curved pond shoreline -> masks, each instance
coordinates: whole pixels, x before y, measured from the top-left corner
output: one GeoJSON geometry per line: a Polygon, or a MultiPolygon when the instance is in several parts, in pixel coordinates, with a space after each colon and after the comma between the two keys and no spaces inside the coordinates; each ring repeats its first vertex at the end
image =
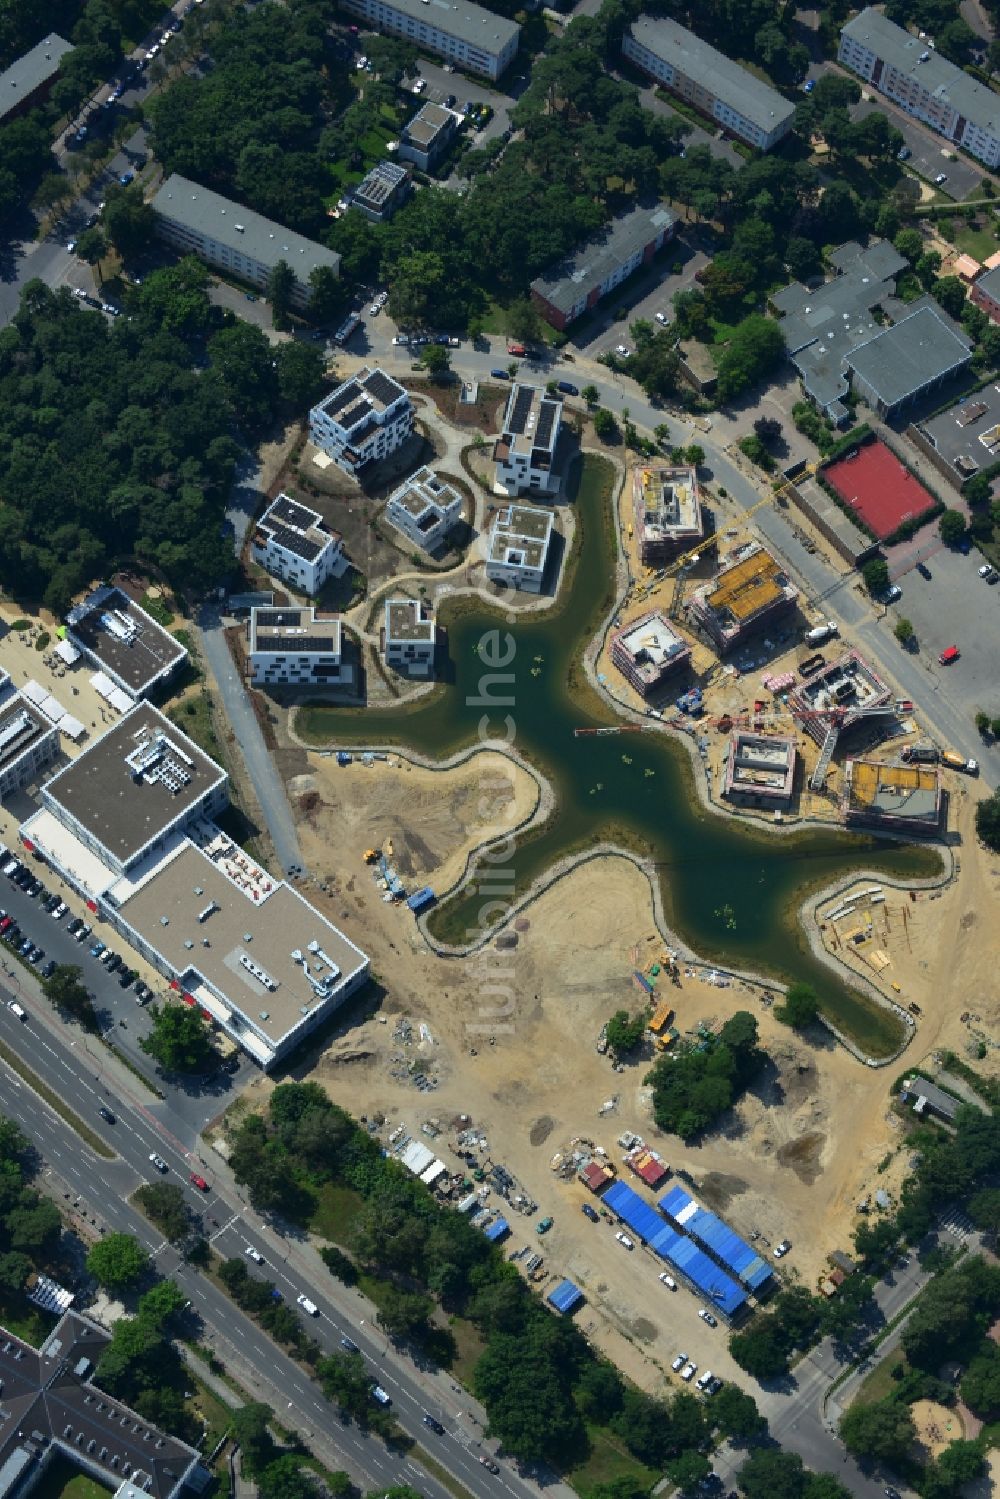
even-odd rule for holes
{"type": "MultiPolygon", "coordinates": [[[[939,884],[951,877],[934,847],[835,832],[827,825],[777,828],[718,809],[708,796],[697,755],[687,736],[667,733],[574,740],[571,727],[621,722],[624,706],[602,693],[591,664],[619,603],[625,573],[613,526],[616,515],[606,461],[590,458],[580,477],[575,541],[554,607],[529,621],[453,594],[441,602],[452,651],[450,686],[406,710],[319,710],[337,745],[382,749],[436,769],[463,762],[481,747],[504,753],[532,775],[541,792],[535,810],[522,824],[504,860],[487,858],[499,841],[487,839],[469,855],[464,874],[420,927],[426,939],[442,956],[459,955],[492,940],[514,913],[585,860],[617,854],[635,862],[650,882],[657,925],[667,942],[700,963],[694,953],[716,953],[715,965],[755,982],[781,987],[768,971],[816,983],[830,1018],[855,1034],[863,1055],[893,1051],[906,1037],[895,1004],[839,966],[801,919],[804,900],[814,906],[830,889],[861,877],[939,884]],[[496,690],[473,694],[487,636],[486,665],[517,665],[502,675],[513,697],[508,710],[528,754],[488,735],[477,740],[473,727],[485,715],[500,732],[505,709],[496,690]],[[494,908],[485,924],[469,920],[477,879],[506,861],[516,866],[502,915],[494,908]],[[378,713],[380,745],[373,745],[371,711],[378,713]],[[606,545],[592,546],[595,524],[606,545]],[[673,752],[679,740],[687,745],[687,755],[673,752]]],[[[621,492],[621,472],[615,476],[615,501],[621,492]]]]}

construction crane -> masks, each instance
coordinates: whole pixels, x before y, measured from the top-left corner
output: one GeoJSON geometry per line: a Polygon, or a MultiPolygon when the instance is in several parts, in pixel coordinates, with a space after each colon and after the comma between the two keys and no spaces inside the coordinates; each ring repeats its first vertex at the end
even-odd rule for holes
{"type": "MultiPolygon", "coordinates": [[[[674,559],[664,570],[666,577],[675,576],[674,588],[669,611],[670,618],[675,618],[679,610],[688,567],[697,561],[703,551],[734,527],[730,525],[709,534],[697,545],[674,559]]],[[[747,509],[737,523],[740,527],[760,509],[777,501],[787,486],[787,481],[769,495],[764,497],[747,509]]]]}

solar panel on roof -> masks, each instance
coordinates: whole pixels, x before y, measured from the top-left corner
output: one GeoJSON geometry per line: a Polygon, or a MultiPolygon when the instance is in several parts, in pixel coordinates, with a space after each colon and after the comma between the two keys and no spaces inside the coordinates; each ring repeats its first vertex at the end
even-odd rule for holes
{"type": "Polygon", "coordinates": [[[373,370],[363,382],[366,390],[376,399],[388,406],[401,395],[401,387],[396,382],[379,370],[373,370]]]}
{"type": "Polygon", "coordinates": [[[520,434],[524,432],[532,404],[534,392],[531,387],[519,386],[514,393],[514,401],[507,426],[509,431],[515,434],[520,434]]]}
{"type": "Polygon", "coordinates": [[[367,398],[361,397],[340,419],[340,426],[349,431],[366,418],[371,417],[373,409],[370,402],[367,398]]]}
{"type": "Polygon", "coordinates": [[[273,539],[277,545],[307,561],[313,561],[322,549],[321,545],[313,540],[283,526],[273,527],[273,539]]]}
{"type": "Polygon", "coordinates": [[[549,445],[555,417],[554,403],[548,402],[542,402],[539,409],[535,438],[535,442],[546,449],[549,445]]]}
{"type": "Polygon", "coordinates": [[[356,400],[360,394],[360,388],[355,380],[345,384],[340,391],[333,393],[323,405],[323,409],[330,415],[334,415],[352,401],[356,400]]]}
{"type": "Polygon", "coordinates": [[[332,651],[336,643],[333,635],[325,636],[295,635],[269,637],[263,642],[258,642],[258,648],[272,654],[291,653],[319,653],[332,651]]]}
{"type": "Polygon", "coordinates": [[[274,502],[268,513],[269,517],[282,521],[299,529],[306,530],[315,522],[316,513],[297,503],[286,496],[279,496],[274,502]]]}
{"type": "Polygon", "coordinates": [[[297,626],[302,616],[302,611],[297,609],[289,610],[259,609],[256,615],[256,625],[272,628],[297,626]]]}

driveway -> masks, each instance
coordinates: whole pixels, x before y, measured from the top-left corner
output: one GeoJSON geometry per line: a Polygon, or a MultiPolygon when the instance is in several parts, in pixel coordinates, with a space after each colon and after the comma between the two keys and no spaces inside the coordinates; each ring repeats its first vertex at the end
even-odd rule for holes
{"type": "Polygon", "coordinates": [[[635,320],[655,321],[656,313],[662,311],[669,319],[673,318],[672,298],[680,291],[693,287],[697,272],[709,263],[710,256],[703,247],[704,242],[697,226],[691,225],[672,245],[668,245],[652,265],[629,280],[627,286],[613,293],[597,307],[583,329],[571,332],[567,346],[571,352],[584,353],[593,359],[614,349],[618,344],[633,345],[628,326],[635,320]],[[628,310],[619,316],[616,309],[627,303],[628,310]]]}

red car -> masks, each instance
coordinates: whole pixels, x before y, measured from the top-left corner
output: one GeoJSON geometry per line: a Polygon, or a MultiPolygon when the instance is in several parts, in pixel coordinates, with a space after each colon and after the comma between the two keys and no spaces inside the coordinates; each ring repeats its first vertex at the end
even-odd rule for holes
{"type": "Polygon", "coordinates": [[[944,665],[951,664],[959,658],[960,654],[959,648],[955,645],[951,645],[941,652],[939,656],[939,664],[944,665]]]}
{"type": "Polygon", "coordinates": [[[519,357],[525,357],[527,352],[526,348],[523,344],[517,343],[509,343],[507,346],[507,353],[512,356],[519,357]]]}
{"type": "Polygon", "coordinates": [[[201,1176],[191,1172],[190,1178],[190,1182],[203,1192],[209,1192],[209,1186],[206,1180],[201,1176]]]}

